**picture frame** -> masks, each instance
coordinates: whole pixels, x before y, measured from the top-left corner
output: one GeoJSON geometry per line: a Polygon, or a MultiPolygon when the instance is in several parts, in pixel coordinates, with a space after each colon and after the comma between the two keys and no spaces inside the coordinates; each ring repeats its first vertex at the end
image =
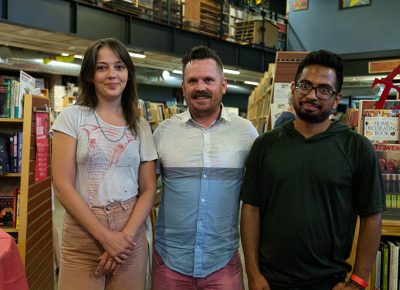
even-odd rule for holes
{"type": "Polygon", "coordinates": [[[339,0],[339,9],[345,9],[358,7],[367,6],[371,5],[371,1],[373,0],[339,0]]]}
{"type": "Polygon", "coordinates": [[[308,0],[293,0],[292,3],[292,7],[293,11],[297,11],[308,10],[308,0]]]}

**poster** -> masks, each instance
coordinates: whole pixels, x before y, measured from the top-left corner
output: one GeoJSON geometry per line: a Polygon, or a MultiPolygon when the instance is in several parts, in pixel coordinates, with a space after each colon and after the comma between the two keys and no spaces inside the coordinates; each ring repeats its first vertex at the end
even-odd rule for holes
{"type": "Polygon", "coordinates": [[[35,112],[35,121],[36,143],[36,147],[35,170],[35,182],[38,182],[44,179],[48,176],[47,167],[48,169],[48,142],[47,138],[48,124],[48,112],[35,112]]]}

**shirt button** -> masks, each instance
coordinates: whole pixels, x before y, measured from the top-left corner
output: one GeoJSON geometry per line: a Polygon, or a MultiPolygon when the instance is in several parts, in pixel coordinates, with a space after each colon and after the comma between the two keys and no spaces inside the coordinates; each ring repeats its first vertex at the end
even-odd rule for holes
{"type": "Polygon", "coordinates": [[[111,206],[109,205],[108,204],[105,208],[106,211],[110,211],[111,210],[111,206]]]}
{"type": "Polygon", "coordinates": [[[205,180],[207,176],[206,175],[205,173],[203,176],[203,177],[205,180]]]}
{"type": "Polygon", "coordinates": [[[201,202],[204,202],[206,200],[203,198],[202,197],[201,202]]]}

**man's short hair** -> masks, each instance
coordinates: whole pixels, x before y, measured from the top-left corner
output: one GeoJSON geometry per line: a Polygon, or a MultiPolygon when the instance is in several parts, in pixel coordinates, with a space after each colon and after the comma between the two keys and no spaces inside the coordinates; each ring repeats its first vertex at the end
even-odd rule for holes
{"type": "Polygon", "coordinates": [[[325,50],[319,50],[317,51],[313,51],[308,54],[300,63],[296,72],[295,81],[298,81],[305,67],[311,65],[319,65],[330,68],[335,70],[336,74],[336,81],[335,88],[337,92],[340,92],[342,87],[343,81],[343,60],[339,56],[332,52],[325,50]]]}
{"type": "Polygon", "coordinates": [[[204,45],[199,45],[201,46],[196,46],[187,51],[185,55],[182,59],[182,70],[183,74],[188,63],[194,60],[198,60],[211,59],[215,60],[216,64],[222,75],[223,75],[223,65],[221,60],[216,51],[204,45]]]}

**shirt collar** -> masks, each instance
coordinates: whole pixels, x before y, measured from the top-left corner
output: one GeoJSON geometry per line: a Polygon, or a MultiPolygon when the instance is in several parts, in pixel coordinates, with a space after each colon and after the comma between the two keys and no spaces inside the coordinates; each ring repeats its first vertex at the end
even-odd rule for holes
{"type": "MultiPolygon", "coordinates": [[[[223,119],[229,122],[231,121],[231,117],[227,110],[225,109],[223,104],[221,102],[221,111],[220,118],[218,119],[223,119]]],[[[186,111],[182,113],[182,122],[186,123],[187,122],[190,120],[191,120],[194,122],[196,121],[194,120],[193,120],[189,111],[189,109],[186,110],[186,111]]]]}

